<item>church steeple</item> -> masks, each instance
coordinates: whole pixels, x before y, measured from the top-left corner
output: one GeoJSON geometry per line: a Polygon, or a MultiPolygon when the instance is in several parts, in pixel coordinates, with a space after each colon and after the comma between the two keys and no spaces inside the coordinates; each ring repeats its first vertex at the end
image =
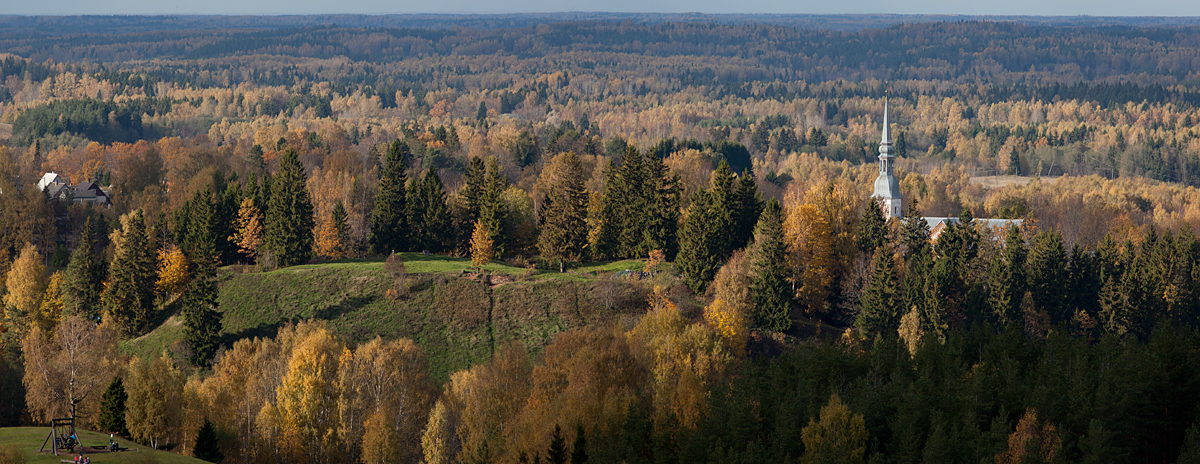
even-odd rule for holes
{"type": "Polygon", "coordinates": [[[902,196],[899,189],[898,182],[893,173],[893,157],[894,149],[890,137],[887,96],[885,96],[885,107],[881,140],[879,148],[879,174],[875,182],[873,196],[879,204],[885,219],[902,216],[902,196]]]}

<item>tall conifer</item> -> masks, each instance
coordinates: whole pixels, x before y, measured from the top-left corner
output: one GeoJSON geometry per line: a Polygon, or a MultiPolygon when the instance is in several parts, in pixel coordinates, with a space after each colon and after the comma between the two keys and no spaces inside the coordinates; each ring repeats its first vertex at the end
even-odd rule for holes
{"type": "Polygon", "coordinates": [[[539,251],[543,260],[552,262],[557,261],[561,272],[564,268],[564,261],[578,261],[582,259],[587,243],[588,230],[586,224],[588,195],[584,185],[583,171],[578,157],[572,152],[567,152],[555,158],[565,166],[562,178],[553,179],[541,215],[543,222],[538,242],[539,251]]]}
{"type": "Polygon", "coordinates": [[[374,207],[371,217],[371,229],[369,239],[371,251],[375,254],[389,254],[395,251],[405,251],[408,247],[406,241],[408,231],[406,226],[407,204],[407,194],[406,185],[407,181],[406,166],[409,154],[409,146],[401,140],[395,140],[389,146],[385,157],[374,207]]]}
{"type": "Polygon", "coordinates": [[[295,150],[288,148],[279,161],[279,168],[272,180],[267,212],[265,218],[264,245],[273,254],[277,264],[281,266],[287,266],[304,263],[312,259],[314,238],[313,233],[315,222],[313,215],[313,207],[310,194],[307,189],[307,176],[295,150]]]}
{"type": "Polygon", "coordinates": [[[859,301],[859,311],[855,323],[856,327],[867,333],[878,334],[896,330],[899,326],[901,311],[894,262],[890,252],[881,247],[876,249],[871,263],[871,276],[862,296],[859,301]]]}
{"type": "Polygon", "coordinates": [[[140,333],[153,316],[154,304],[154,285],[156,281],[157,266],[155,252],[147,246],[146,228],[140,208],[129,215],[123,227],[121,238],[112,262],[109,283],[103,297],[105,309],[128,334],[140,333]]]}
{"type": "Polygon", "coordinates": [[[787,331],[791,325],[790,313],[791,309],[792,291],[786,280],[788,274],[786,245],[784,241],[782,226],[782,208],[777,200],[771,199],[766,203],[756,227],[751,266],[753,278],[751,287],[756,309],[756,325],[777,331],[787,331]]]}
{"type": "MultiPolygon", "coordinates": [[[[218,310],[216,275],[216,269],[218,257],[215,244],[216,239],[214,223],[217,218],[212,208],[202,207],[204,214],[195,216],[193,224],[198,226],[189,258],[196,264],[192,279],[189,283],[183,297],[184,338],[191,348],[190,362],[198,366],[205,367],[209,365],[218,345],[220,333],[223,327],[221,314],[218,310]]],[[[200,205],[205,205],[210,203],[207,199],[201,198],[200,205]]]]}
{"type": "Polygon", "coordinates": [[[101,233],[96,231],[96,222],[89,216],[80,235],[80,242],[72,252],[64,278],[62,293],[64,314],[78,315],[99,321],[101,310],[101,298],[106,270],[106,263],[98,256],[96,248],[96,236],[101,233]]]}

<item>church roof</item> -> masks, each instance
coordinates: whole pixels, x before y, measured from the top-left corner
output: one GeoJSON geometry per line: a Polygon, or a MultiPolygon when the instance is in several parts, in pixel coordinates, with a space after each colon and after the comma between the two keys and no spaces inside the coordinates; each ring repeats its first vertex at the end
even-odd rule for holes
{"type": "Polygon", "coordinates": [[[872,196],[884,198],[902,198],[897,178],[890,173],[880,173],[874,184],[874,191],[872,196]]]}

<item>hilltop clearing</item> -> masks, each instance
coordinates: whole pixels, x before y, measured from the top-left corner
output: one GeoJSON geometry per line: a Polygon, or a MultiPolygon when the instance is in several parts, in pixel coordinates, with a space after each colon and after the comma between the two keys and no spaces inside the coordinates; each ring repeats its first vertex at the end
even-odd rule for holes
{"type": "MultiPolygon", "coordinates": [[[[483,274],[476,274],[466,259],[416,253],[402,253],[408,275],[404,284],[406,295],[388,296],[388,290],[397,284],[381,260],[347,260],[290,267],[269,272],[241,272],[239,267],[224,268],[219,299],[225,329],[223,343],[226,347],[242,337],[272,337],[281,326],[289,322],[310,319],[324,320],[351,343],[360,343],[380,335],[384,339],[411,338],[428,353],[432,375],[442,380],[454,371],[487,359],[498,346],[516,341],[535,351],[550,342],[555,334],[580,326],[630,322],[644,310],[649,282],[614,277],[626,269],[641,271],[643,263],[634,259],[578,268],[566,273],[536,271],[500,264],[485,265],[483,274]]],[[[125,352],[140,356],[154,356],[162,350],[178,350],[184,333],[179,316],[171,316],[148,334],[124,343],[125,352]]],[[[667,282],[672,279],[661,273],[655,278],[667,282]]]]}

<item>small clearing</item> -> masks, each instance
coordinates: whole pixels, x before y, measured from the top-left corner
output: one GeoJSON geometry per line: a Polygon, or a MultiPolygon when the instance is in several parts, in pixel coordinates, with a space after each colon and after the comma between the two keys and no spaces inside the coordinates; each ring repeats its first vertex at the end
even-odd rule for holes
{"type": "Polygon", "coordinates": [[[985,176],[971,177],[969,180],[970,184],[981,185],[986,188],[1001,188],[1016,185],[1025,185],[1031,182],[1035,179],[1039,179],[1040,182],[1051,183],[1055,182],[1060,178],[1054,177],[1031,177],[1023,176],[1008,175],[1004,176],[985,176]]]}

